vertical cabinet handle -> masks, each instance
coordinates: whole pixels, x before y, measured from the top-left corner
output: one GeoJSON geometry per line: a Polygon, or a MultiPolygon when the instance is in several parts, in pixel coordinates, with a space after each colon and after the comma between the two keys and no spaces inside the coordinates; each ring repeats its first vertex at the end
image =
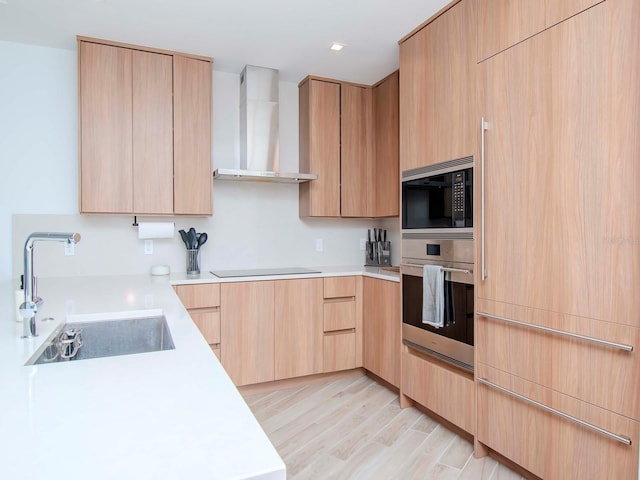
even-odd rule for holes
{"type": "Polygon", "coordinates": [[[485,247],[485,133],[489,126],[488,122],[486,122],[484,117],[482,117],[481,122],[481,197],[481,280],[484,281],[487,277],[486,270],[485,247]]]}

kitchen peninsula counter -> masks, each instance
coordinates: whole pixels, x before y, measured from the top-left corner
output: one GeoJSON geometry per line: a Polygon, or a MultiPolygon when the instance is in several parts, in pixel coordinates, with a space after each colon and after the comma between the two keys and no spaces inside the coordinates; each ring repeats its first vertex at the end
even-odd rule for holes
{"type": "MultiPolygon", "coordinates": [[[[0,324],[0,423],[4,437],[0,458],[0,475],[4,478],[37,480],[64,479],[78,476],[95,480],[105,479],[286,479],[285,465],[175,294],[168,277],[137,276],[42,278],[39,282],[39,294],[45,302],[38,315],[39,337],[21,340],[22,324],[14,321],[13,302],[2,302],[3,320],[0,324]],[[63,321],[82,321],[123,315],[130,318],[143,313],[157,312],[165,315],[175,346],[173,350],[33,366],[23,365],[63,321]],[[47,316],[55,320],[42,321],[47,316]]],[[[11,286],[4,284],[2,298],[9,299],[11,286]]]]}

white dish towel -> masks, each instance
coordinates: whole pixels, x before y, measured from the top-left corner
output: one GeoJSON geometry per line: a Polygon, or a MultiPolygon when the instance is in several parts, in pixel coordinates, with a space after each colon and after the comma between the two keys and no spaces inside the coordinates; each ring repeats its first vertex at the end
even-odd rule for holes
{"type": "Polygon", "coordinates": [[[430,325],[436,328],[440,328],[444,326],[444,271],[442,266],[432,265],[424,265],[423,272],[423,300],[422,323],[430,325]]]}

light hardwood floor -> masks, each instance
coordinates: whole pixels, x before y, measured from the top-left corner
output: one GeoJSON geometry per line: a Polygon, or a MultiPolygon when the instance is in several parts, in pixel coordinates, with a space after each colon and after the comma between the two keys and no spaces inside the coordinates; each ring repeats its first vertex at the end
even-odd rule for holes
{"type": "Polygon", "coordinates": [[[397,395],[365,375],[257,394],[246,393],[245,399],[286,464],[288,479],[348,479],[509,480],[518,480],[522,477],[490,458],[474,459],[471,444],[415,408],[401,409],[397,395]]]}

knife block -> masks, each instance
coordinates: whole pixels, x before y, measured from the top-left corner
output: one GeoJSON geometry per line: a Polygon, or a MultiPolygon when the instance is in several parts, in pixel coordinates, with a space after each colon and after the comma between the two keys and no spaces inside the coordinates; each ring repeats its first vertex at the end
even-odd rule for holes
{"type": "Polygon", "coordinates": [[[366,241],[365,258],[365,266],[391,266],[391,241],[381,242],[366,241]]]}

